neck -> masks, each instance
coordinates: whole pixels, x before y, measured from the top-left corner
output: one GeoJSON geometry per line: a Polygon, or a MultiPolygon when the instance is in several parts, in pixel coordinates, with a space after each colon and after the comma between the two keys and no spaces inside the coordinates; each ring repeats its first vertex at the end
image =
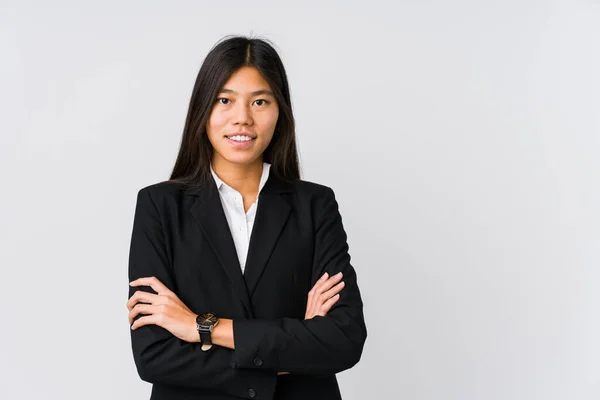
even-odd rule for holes
{"type": "Polygon", "coordinates": [[[240,193],[245,194],[250,194],[258,192],[258,189],[263,170],[263,163],[262,156],[250,164],[237,164],[229,162],[219,157],[214,157],[212,163],[213,170],[222,181],[240,193]]]}

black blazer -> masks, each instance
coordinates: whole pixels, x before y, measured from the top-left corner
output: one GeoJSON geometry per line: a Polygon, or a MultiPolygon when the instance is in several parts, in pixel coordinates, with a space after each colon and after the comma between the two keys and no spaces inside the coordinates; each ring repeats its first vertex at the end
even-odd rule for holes
{"type": "MultiPolygon", "coordinates": [[[[235,350],[215,346],[207,352],[201,351],[198,343],[185,342],[157,325],[148,325],[131,332],[132,350],[138,373],[142,380],[153,383],[151,399],[232,399],[236,398],[265,399],[341,399],[335,374],[352,367],[359,361],[367,334],[363,314],[363,304],[348,251],[347,238],[332,188],[302,180],[286,183],[270,176],[261,192],[251,237],[245,271],[242,275],[234,244],[215,183],[197,190],[169,181],[142,188],[138,194],[130,246],[129,281],[146,276],[155,276],[170,289],[195,313],[211,311],[220,317],[233,319],[235,350]],[[345,286],[338,301],[326,316],[304,320],[308,292],[325,271],[332,275],[343,271],[345,286]],[[277,371],[287,371],[289,375],[277,375],[277,371]]],[[[153,291],[150,287],[130,288],[129,297],[137,290],[153,291]]]]}

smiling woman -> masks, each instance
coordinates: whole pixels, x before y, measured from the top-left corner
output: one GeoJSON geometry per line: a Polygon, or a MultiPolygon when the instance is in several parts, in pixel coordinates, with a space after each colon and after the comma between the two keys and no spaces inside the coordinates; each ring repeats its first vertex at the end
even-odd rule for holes
{"type": "Polygon", "coordinates": [[[367,334],[363,314],[363,305],[335,195],[332,188],[300,179],[293,114],[285,69],[273,47],[266,40],[232,37],[218,43],[208,54],[197,77],[189,107],[180,149],[170,180],[143,187],[138,193],[129,256],[129,298],[127,302],[134,360],[141,379],[153,383],[151,399],[228,399],[249,398],[272,399],[341,399],[335,374],[352,367],[360,360],[367,334]]]}
{"type": "Polygon", "coordinates": [[[255,67],[245,66],[234,72],[220,91],[206,128],[208,137],[213,149],[213,168],[219,171],[221,165],[231,162],[246,165],[260,159],[260,155],[264,152],[272,139],[279,114],[279,107],[268,83],[255,67]]]}

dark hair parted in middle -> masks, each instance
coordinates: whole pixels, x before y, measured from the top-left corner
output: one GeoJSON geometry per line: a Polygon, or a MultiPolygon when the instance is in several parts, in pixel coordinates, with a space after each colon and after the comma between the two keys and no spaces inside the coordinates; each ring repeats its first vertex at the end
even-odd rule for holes
{"type": "Polygon", "coordinates": [[[275,129],[275,134],[263,154],[263,161],[271,164],[270,173],[287,182],[291,182],[300,178],[299,163],[295,135],[295,124],[291,105],[290,92],[286,73],[282,61],[273,46],[263,39],[234,36],[218,42],[207,55],[199,71],[192,93],[179,152],[170,179],[192,186],[201,186],[211,181],[210,165],[213,153],[213,149],[206,132],[206,126],[218,94],[231,75],[243,66],[255,67],[270,85],[279,107],[279,114],[275,129]]]}

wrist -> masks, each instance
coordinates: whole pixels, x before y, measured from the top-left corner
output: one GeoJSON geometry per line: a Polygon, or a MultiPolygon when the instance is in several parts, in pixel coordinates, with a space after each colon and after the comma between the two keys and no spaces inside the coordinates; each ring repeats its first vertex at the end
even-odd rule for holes
{"type": "Polygon", "coordinates": [[[214,328],[211,334],[211,340],[213,344],[227,348],[234,349],[233,330],[233,320],[230,319],[220,318],[218,324],[214,328]]]}
{"type": "Polygon", "coordinates": [[[201,342],[200,337],[197,326],[197,320],[198,314],[193,314],[193,316],[190,326],[191,324],[191,329],[190,336],[191,340],[188,341],[191,343],[199,343],[201,342]]]}

